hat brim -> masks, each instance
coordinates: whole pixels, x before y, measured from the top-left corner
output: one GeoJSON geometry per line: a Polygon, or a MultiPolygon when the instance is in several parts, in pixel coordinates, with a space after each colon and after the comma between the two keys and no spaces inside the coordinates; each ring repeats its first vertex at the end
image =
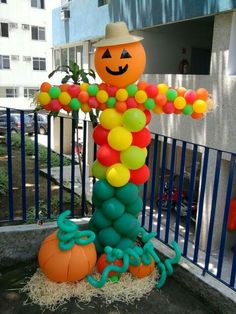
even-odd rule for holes
{"type": "Polygon", "coordinates": [[[109,46],[120,45],[130,43],[134,43],[143,40],[143,37],[137,36],[129,35],[124,37],[110,38],[105,38],[101,40],[94,44],[95,47],[102,47],[109,46]]]}

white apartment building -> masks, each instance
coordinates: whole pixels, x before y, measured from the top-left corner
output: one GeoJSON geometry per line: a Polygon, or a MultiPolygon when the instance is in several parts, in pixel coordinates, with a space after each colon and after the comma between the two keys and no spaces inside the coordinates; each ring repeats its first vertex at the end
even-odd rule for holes
{"type": "Polygon", "coordinates": [[[48,80],[48,75],[52,70],[52,9],[60,5],[62,1],[58,0],[0,0],[0,106],[21,109],[29,109],[32,102],[32,96],[39,87],[42,81],[48,80]]]}

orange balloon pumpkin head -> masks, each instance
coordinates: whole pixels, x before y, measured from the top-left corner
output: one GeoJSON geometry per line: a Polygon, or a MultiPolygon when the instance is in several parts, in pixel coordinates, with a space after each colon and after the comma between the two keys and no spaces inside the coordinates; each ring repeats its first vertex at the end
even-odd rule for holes
{"type": "Polygon", "coordinates": [[[106,27],[106,37],[95,45],[97,48],[95,54],[95,67],[98,74],[105,83],[119,87],[124,87],[138,80],[145,68],[146,59],[145,50],[140,42],[143,38],[129,34],[127,26],[124,22],[110,23],[106,27]]]}

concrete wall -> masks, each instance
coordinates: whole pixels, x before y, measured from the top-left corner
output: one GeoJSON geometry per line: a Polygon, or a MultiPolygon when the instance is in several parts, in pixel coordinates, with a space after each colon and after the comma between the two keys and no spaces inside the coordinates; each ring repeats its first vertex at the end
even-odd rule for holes
{"type": "Polygon", "coordinates": [[[60,17],[60,8],[53,10],[53,29],[57,30],[53,39],[53,45],[55,46],[73,42],[99,38],[104,36],[105,25],[110,22],[117,21],[126,21],[130,30],[137,30],[158,25],[190,19],[214,14],[230,10],[236,7],[236,0],[227,0],[223,1],[217,0],[200,0],[196,1],[188,0],[169,0],[171,1],[162,0],[158,1],[154,0],[111,0],[108,5],[98,7],[98,0],[72,0],[68,5],[71,15],[70,19],[66,21],[62,21],[60,17]]]}

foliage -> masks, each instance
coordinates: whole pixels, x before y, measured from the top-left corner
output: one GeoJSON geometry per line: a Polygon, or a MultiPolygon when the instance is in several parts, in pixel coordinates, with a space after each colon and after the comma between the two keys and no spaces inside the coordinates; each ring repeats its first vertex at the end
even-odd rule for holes
{"type": "Polygon", "coordinates": [[[48,76],[50,78],[57,72],[65,72],[66,74],[62,80],[61,83],[66,83],[71,80],[72,80],[74,84],[78,84],[78,85],[82,82],[89,83],[88,75],[89,76],[91,76],[94,80],[96,76],[94,71],[91,68],[87,73],[84,69],[80,68],[78,64],[71,60],[69,62],[69,66],[67,65],[58,66],[55,70],[51,72],[48,76]]]}
{"type": "Polygon", "coordinates": [[[5,168],[1,169],[0,174],[0,195],[6,195],[8,191],[8,177],[5,169],[3,169],[5,168]]]}
{"type": "MultiPolygon", "coordinates": [[[[48,164],[47,163],[47,154],[48,156],[47,148],[42,145],[38,145],[38,154],[39,162],[40,166],[48,164]]],[[[30,156],[34,156],[34,143],[30,138],[26,137],[25,138],[25,151],[26,155],[30,156]]],[[[15,149],[20,149],[21,147],[21,136],[18,134],[12,134],[11,142],[12,144],[12,148],[15,149]]],[[[56,167],[60,165],[60,156],[56,153],[52,151],[51,152],[51,167],[56,167]]],[[[71,164],[69,163],[71,163],[69,159],[64,157],[63,160],[63,165],[66,166],[71,164]]]]}
{"type": "Polygon", "coordinates": [[[7,154],[7,147],[4,145],[0,145],[0,156],[8,155],[7,154]]]}

